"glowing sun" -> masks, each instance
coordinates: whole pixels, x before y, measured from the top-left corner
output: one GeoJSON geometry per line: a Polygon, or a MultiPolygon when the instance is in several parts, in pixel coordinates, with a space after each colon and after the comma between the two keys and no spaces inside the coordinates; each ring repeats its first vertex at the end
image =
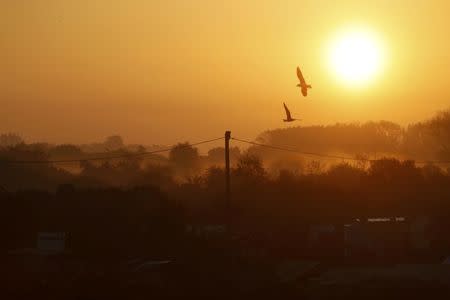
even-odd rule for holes
{"type": "Polygon", "coordinates": [[[383,55],[380,42],[374,35],[368,32],[360,31],[347,31],[337,37],[332,43],[329,49],[329,62],[332,69],[339,79],[350,85],[355,86],[365,84],[372,80],[379,72],[383,63],[383,55]]]}

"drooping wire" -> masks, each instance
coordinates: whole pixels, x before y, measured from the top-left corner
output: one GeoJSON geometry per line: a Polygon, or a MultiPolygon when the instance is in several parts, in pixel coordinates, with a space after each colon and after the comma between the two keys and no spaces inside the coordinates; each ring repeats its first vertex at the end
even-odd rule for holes
{"type": "MultiPolygon", "coordinates": [[[[87,161],[96,161],[138,157],[161,153],[167,152],[172,150],[176,147],[184,147],[195,146],[212,142],[224,139],[224,137],[219,137],[213,139],[201,141],[196,143],[188,144],[182,144],[159,150],[136,153],[130,153],[118,155],[102,156],[97,157],[59,160],[0,160],[0,163],[7,164],[54,164],[73,163],[87,161]]],[[[346,156],[333,155],[315,152],[300,151],[300,150],[265,144],[242,139],[233,137],[230,139],[243,143],[268,148],[275,150],[288,152],[331,159],[336,159],[356,161],[361,161],[372,162],[380,160],[378,159],[371,159],[362,157],[358,158],[346,156]]],[[[416,164],[450,164],[450,161],[442,160],[424,160],[420,161],[415,161],[416,164]]]]}
{"type": "MultiPolygon", "coordinates": [[[[315,156],[320,157],[334,159],[338,159],[356,161],[363,161],[370,162],[379,161],[379,159],[370,159],[362,157],[363,158],[358,158],[345,156],[333,155],[326,154],[314,152],[308,152],[292,149],[276,146],[265,144],[237,138],[232,137],[231,139],[236,141],[253,145],[272,149],[282,151],[295,153],[305,155],[315,156]]],[[[449,164],[450,162],[445,160],[441,161],[437,160],[429,161],[422,160],[424,161],[415,161],[416,164],[449,164]]]]}
{"type": "Polygon", "coordinates": [[[218,138],[212,139],[190,144],[181,144],[177,146],[173,146],[168,148],[152,151],[141,152],[137,153],[129,153],[125,154],[95,157],[80,159],[53,160],[0,160],[0,163],[7,164],[53,164],[74,163],[78,162],[78,163],[86,161],[97,161],[115,159],[126,158],[130,158],[144,156],[166,152],[173,150],[176,147],[186,147],[195,146],[212,142],[220,140],[225,137],[220,137],[218,138]]]}

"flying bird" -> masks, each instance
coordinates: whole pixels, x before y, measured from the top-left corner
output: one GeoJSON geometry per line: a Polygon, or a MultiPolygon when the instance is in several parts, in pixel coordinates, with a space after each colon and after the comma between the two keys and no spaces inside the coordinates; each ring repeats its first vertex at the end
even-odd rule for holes
{"type": "Polygon", "coordinates": [[[297,67],[297,76],[300,82],[301,83],[297,84],[297,88],[298,86],[299,88],[300,86],[302,95],[306,97],[307,96],[307,92],[308,88],[312,88],[311,85],[307,84],[305,80],[299,67],[297,67]]]}
{"type": "Polygon", "coordinates": [[[290,111],[286,105],[287,104],[283,103],[286,114],[286,119],[283,119],[284,122],[290,122],[298,120],[293,118],[292,117],[290,111]]]}

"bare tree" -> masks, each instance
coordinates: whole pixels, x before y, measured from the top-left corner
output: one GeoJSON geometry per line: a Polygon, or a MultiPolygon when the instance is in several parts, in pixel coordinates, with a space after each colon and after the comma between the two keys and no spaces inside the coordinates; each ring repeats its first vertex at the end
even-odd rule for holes
{"type": "Polygon", "coordinates": [[[18,134],[12,133],[8,133],[4,134],[1,134],[0,137],[0,146],[3,147],[9,147],[16,146],[16,145],[24,143],[24,140],[18,134]]]}

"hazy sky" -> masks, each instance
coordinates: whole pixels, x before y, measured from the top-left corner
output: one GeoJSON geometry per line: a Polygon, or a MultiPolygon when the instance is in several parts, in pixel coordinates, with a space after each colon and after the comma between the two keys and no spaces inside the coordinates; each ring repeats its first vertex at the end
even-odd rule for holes
{"type": "Polygon", "coordinates": [[[0,0],[0,132],[20,132],[28,141],[71,142],[75,143],[97,141],[111,134],[120,134],[129,142],[170,144],[180,140],[196,141],[222,135],[229,128],[236,137],[253,138],[264,129],[284,127],[282,101],[286,102],[295,116],[301,117],[303,125],[386,119],[404,124],[430,117],[437,111],[450,107],[450,1],[359,1],[301,1],[189,0],[183,1],[115,0],[0,0]],[[344,85],[338,80],[327,62],[326,52],[332,39],[341,31],[363,27],[374,32],[384,46],[386,57],[381,73],[366,86],[356,88],[344,85]],[[307,99],[300,97],[295,72],[296,65],[301,65],[304,74],[313,87],[307,99]]]}

